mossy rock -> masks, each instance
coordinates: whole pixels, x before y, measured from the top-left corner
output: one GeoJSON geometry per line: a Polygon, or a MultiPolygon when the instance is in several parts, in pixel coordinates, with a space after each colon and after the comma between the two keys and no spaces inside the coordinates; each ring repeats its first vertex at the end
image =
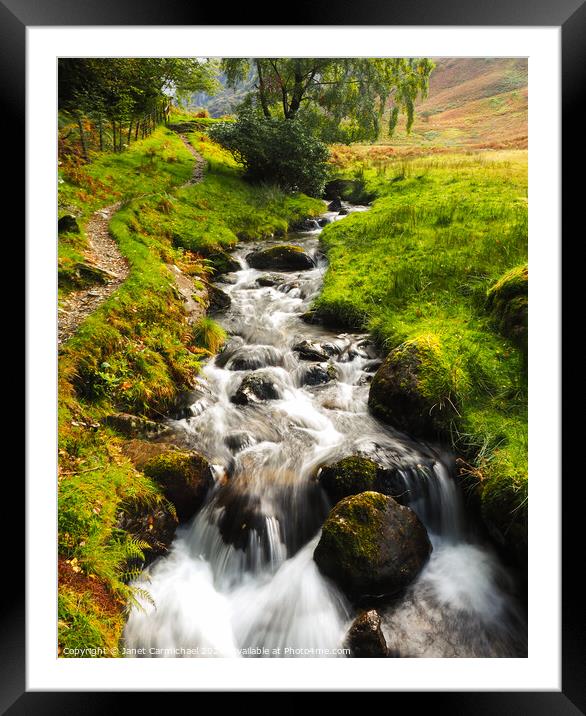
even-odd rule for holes
{"type": "Polygon", "coordinates": [[[305,250],[298,246],[289,244],[283,244],[252,252],[245,257],[250,266],[257,269],[262,269],[286,271],[304,270],[314,268],[315,264],[312,258],[305,250]]]}
{"type": "Polygon", "coordinates": [[[161,485],[165,496],[175,507],[178,518],[182,522],[191,518],[201,506],[209,490],[214,484],[212,470],[207,460],[196,452],[180,451],[171,449],[148,461],[143,467],[143,472],[161,485]]]}
{"type": "Polygon", "coordinates": [[[374,416],[400,430],[417,437],[434,437],[449,434],[451,424],[457,415],[456,396],[466,383],[466,376],[457,374],[442,350],[439,340],[434,336],[425,335],[409,341],[391,351],[372,379],[368,402],[369,408],[374,416]],[[454,385],[455,377],[460,379],[460,385],[454,385]]]}
{"type": "Polygon", "coordinates": [[[487,307],[494,317],[500,332],[512,341],[525,352],[527,351],[528,325],[528,266],[525,264],[514,268],[503,275],[487,292],[487,307]]]}
{"type": "Polygon", "coordinates": [[[524,569],[527,564],[528,530],[528,484],[526,467],[520,467],[508,460],[504,451],[496,450],[478,486],[482,519],[492,537],[511,561],[524,569]]]}
{"type": "Polygon", "coordinates": [[[233,272],[240,270],[240,265],[238,261],[228,253],[221,251],[219,251],[209,256],[207,260],[212,269],[215,276],[233,272]]]}
{"type": "Polygon", "coordinates": [[[397,594],[410,584],[426,563],[432,548],[425,528],[412,510],[399,504],[392,498],[373,491],[368,491],[342,499],[333,509],[324,523],[320,539],[314,553],[314,559],[321,572],[331,578],[352,600],[360,600],[368,597],[397,594]]]}
{"type": "Polygon", "coordinates": [[[335,503],[346,497],[368,491],[372,491],[391,496],[397,500],[404,491],[404,487],[397,475],[397,470],[382,467],[369,458],[359,455],[351,455],[330,465],[322,467],[318,475],[318,480],[331,500],[335,503]]]}

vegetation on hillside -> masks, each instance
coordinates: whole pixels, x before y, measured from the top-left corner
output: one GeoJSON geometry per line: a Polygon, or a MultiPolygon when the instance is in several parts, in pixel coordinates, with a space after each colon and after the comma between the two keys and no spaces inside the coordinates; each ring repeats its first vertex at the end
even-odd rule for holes
{"type": "Polygon", "coordinates": [[[355,175],[378,197],[369,212],[357,214],[326,227],[321,237],[330,263],[322,293],[314,305],[318,315],[331,324],[369,328],[388,352],[400,346],[417,345],[418,359],[422,362],[420,387],[432,405],[453,405],[453,417],[445,427],[459,454],[468,459],[467,474],[480,483],[481,509],[500,535],[522,552],[526,541],[527,475],[527,426],[526,333],[510,333],[510,324],[526,322],[527,201],[527,165],[525,152],[512,152],[393,160],[374,166],[364,162],[346,168],[349,176],[355,175]],[[515,317],[503,312],[505,287],[519,297],[515,317]]]}
{"type": "Polygon", "coordinates": [[[150,546],[121,528],[120,515],[140,504],[145,511],[169,507],[156,483],[136,469],[124,453],[124,438],[101,421],[112,412],[123,411],[146,417],[161,417],[174,403],[178,392],[192,384],[203,359],[222,344],[222,330],[208,317],[193,326],[186,322],[184,305],[167,265],[172,262],[194,278],[194,290],[213,274],[208,261],[220,247],[230,247],[240,240],[286,231],[288,223],[323,210],[323,203],[301,195],[287,195],[273,186],[251,187],[240,178],[241,172],[229,155],[202,133],[191,134],[192,142],[206,159],[207,171],[202,183],[180,187],[190,176],[194,161],[177,134],[161,126],[152,135],[121,154],[100,154],[89,164],[62,163],[59,208],[79,217],[82,233],[60,235],[59,260],[63,291],[70,287],[67,268],[72,261],[85,260],[83,226],[93,209],[119,199],[124,204],[111,221],[110,231],[130,265],[130,275],[120,288],[83,323],[77,334],[61,348],[59,358],[59,553],[60,557],[59,640],[61,650],[81,647],[115,648],[124,622],[122,610],[134,597],[127,584],[150,546]]]}

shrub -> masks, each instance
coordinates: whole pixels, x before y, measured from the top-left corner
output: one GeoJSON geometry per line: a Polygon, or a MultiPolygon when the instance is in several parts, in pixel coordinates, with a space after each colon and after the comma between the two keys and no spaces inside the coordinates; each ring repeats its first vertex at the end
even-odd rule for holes
{"type": "Polygon", "coordinates": [[[209,133],[211,137],[229,151],[245,167],[245,175],[250,181],[274,183],[287,191],[298,191],[314,196],[322,196],[328,173],[327,163],[329,152],[326,145],[314,137],[309,129],[298,119],[283,120],[262,118],[249,111],[243,111],[234,123],[220,123],[210,129],[209,133]]]}

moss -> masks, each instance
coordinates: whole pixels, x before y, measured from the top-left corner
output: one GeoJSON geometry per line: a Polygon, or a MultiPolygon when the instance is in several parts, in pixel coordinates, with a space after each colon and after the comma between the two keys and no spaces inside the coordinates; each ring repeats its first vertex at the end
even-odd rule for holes
{"type": "Polygon", "coordinates": [[[524,264],[516,267],[507,272],[487,290],[487,306],[494,317],[499,331],[504,335],[509,338],[524,351],[527,352],[528,306],[528,265],[524,264]]]}
{"type": "Polygon", "coordinates": [[[333,552],[338,556],[343,569],[351,571],[355,568],[356,564],[365,564],[374,561],[378,554],[381,531],[389,498],[377,492],[367,491],[359,494],[350,496],[342,500],[333,508],[324,524],[322,534],[322,548],[333,552]]]}
{"type": "Polygon", "coordinates": [[[332,500],[336,502],[348,496],[373,490],[376,482],[378,469],[377,465],[370,459],[358,456],[349,456],[331,465],[323,467],[319,475],[319,481],[332,500]]]}
{"type": "Polygon", "coordinates": [[[457,405],[469,389],[469,378],[465,371],[461,370],[444,349],[438,335],[424,334],[407,341],[389,353],[386,359],[373,378],[369,395],[369,405],[374,415],[400,429],[418,436],[429,436],[435,433],[448,434],[457,412],[457,405]]]}

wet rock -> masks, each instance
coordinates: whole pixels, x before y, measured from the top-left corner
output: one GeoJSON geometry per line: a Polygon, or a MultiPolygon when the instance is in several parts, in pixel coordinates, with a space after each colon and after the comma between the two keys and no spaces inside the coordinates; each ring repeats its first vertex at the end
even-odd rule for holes
{"type": "Polygon", "coordinates": [[[290,230],[295,231],[302,231],[300,232],[309,231],[313,231],[318,229],[321,227],[317,219],[311,218],[307,218],[300,221],[294,223],[290,228],[290,230]]]}
{"type": "Polygon", "coordinates": [[[230,450],[235,453],[253,445],[257,442],[253,436],[245,432],[237,432],[227,435],[224,439],[224,443],[228,448],[230,450]]]}
{"type": "Polygon", "coordinates": [[[255,251],[247,255],[246,259],[251,267],[259,269],[270,269],[284,271],[291,271],[311,269],[314,268],[315,264],[312,258],[305,250],[298,246],[284,244],[255,251]]]}
{"type": "Polygon", "coordinates": [[[339,211],[338,213],[340,216],[347,215],[350,213],[348,208],[344,206],[342,206],[339,211]]]}
{"type": "Polygon", "coordinates": [[[175,507],[178,517],[181,522],[189,519],[196,513],[203,503],[208,492],[214,483],[211,467],[205,458],[195,452],[169,450],[148,461],[143,467],[144,472],[160,484],[166,497],[175,507]]]}
{"type": "Polygon", "coordinates": [[[320,345],[311,343],[307,339],[292,346],[292,351],[297,353],[300,360],[315,361],[323,362],[328,360],[329,355],[320,345]]]}
{"type": "Polygon", "coordinates": [[[271,287],[277,285],[283,281],[283,277],[278,274],[264,274],[257,279],[257,284],[262,287],[271,287]]]}
{"type": "Polygon", "coordinates": [[[328,217],[321,217],[317,220],[320,227],[324,227],[330,223],[331,223],[331,219],[328,217]]]}
{"type": "Polygon", "coordinates": [[[381,626],[381,619],[379,613],[373,609],[364,612],[356,618],[350,628],[346,637],[346,647],[350,649],[352,657],[359,658],[379,658],[388,656],[388,649],[384,635],[381,626]]]}
{"type": "Polygon", "coordinates": [[[487,293],[487,308],[491,313],[500,332],[509,338],[522,350],[526,353],[527,349],[528,323],[528,268],[526,263],[507,272],[493,285],[489,289],[487,293]]]}
{"type": "Polygon", "coordinates": [[[241,405],[247,405],[253,403],[257,403],[268,400],[274,400],[279,398],[280,394],[274,383],[273,379],[270,375],[258,373],[253,373],[246,376],[242,381],[236,393],[231,399],[233,403],[241,405]]]}
{"type": "Polygon", "coordinates": [[[337,196],[333,198],[333,199],[328,205],[328,211],[335,212],[339,212],[342,208],[342,201],[340,196],[337,196]]]}
{"type": "Polygon", "coordinates": [[[281,352],[272,346],[246,346],[238,349],[228,356],[226,360],[221,362],[216,361],[216,365],[232,371],[251,370],[256,370],[268,366],[274,366],[281,365],[283,358],[281,352]]]}
{"type": "Polygon", "coordinates": [[[208,313],[213,314],[224,311],[230,308],[231,304],[231,299],[229,295],[217,287],[210,284],[207,286],[208,296],[208,313]]]}
{"type": "Polygon", "coordinates": [[[320,539],[314,553],[314,560],[322,573],[333,580],[351,599],[358,600],[372,596],[393,595],[403,590],[419,573],[427,561],[432,548],[425,528],[413,511],[401,505],[392,498],[373,491],[369,491],[345,498],[332,509],[323,526],[320,539]]]}
{"type": "Polygon", "coordinates": [[[332,502],[336,503],[346,497],[368,491],[373,491],[390,496],[402,504],[405,502],[406,498],[404,482],[396,468],[383,467],[373,460],[363,455],[351,455],[332,464],[322,467],[318,474],[318,480],[332,502]]]}
{"type": "Polygon", "coordinates": [[[229,254],[220,250],[219,252],[215,253],[208,257],[208,262],[213,270],[214,276],[216,276],[237,271],[241,269],[239,262],[229,254]]]}
{"type": "Polygon", "coordinates": [[[166,554],[173,540],[178,523],[177,516],[172,513],[168,506],[164,504],[149,506],[139,503],[133,503],[118,513],[116,527],[126,531],[134,538],[148,543],[150,547],[145,553],[145,564],[149,564],[158,556],[166,554]]]}
{"type": "Polygon", "coordinates": [[[60,217],[58,221],[58,233],[80,233],[80,228],[76,218],[72,215],[65,215],[60,217]]]}
{"type": "Polygon", "coordinates": [[[318,365],[314,365],[308,367],[304,372],[302,378],[302,384],[312,386],[328,383],[329,382],[337,377],[335,367],[331,365],[327,366],[318,365]]]}
{"type": "Polygon", "coordinates": [[[127,437],[133,438],[158,436],[169,431],[168,426],[156,422],[145,418],[126,413],[117,413],[106,416],[101,420],[102,424],[112,428],[121,434],[127,437]]]}

